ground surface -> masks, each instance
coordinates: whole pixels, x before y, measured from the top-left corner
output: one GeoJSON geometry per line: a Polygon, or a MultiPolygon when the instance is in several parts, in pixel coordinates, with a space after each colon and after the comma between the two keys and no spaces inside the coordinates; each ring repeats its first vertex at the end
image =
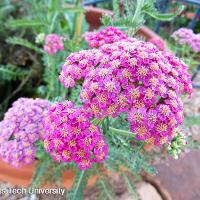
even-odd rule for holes
{"type": "Polygon", "coordinates": [[[173,200],[200,200],[200,167],[199,169],[200,161],[200,151],[194,151],[184,155],[184,156],[177,160],[169,159],[169,161],[168,165],[164,164],[158,165],[156,167],[158,171],[158,173],[157,177],[160,181],[163,188],[164,187],[169,192],[173,200]]]}

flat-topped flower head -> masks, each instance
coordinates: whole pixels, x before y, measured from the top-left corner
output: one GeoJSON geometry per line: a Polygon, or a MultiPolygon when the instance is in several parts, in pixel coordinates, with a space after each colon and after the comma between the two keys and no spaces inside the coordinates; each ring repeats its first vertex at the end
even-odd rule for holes
{"type": "MultiPolygon", "coordinates": [[[[187,66],[181,60],[171,53],[166,51],[160,51],[154,44],[137,40],[132,38],[124,38],[116,40],[113,39],[104,41],[102,35],[106,34],[110,36],[116,31],[110,27],[99,32],[101,42],[94,45],[100,47],[97,49],[86,50],[71,54],[66,60],[60,75],[60,81],[67,87],[73,87],[80,79],[82,83],[82,90],[80,96],[83,106],[91,116],[101,119],[109,116],[116,117],[123,113],[127,113],[130,124],[131,131],[136,133],[138,139],[153,143],[156,145],[167,143],[173,138],[173,133],[178,126],[182,123],[183,117],[183,105],[180,96],[187,93],[191,96],[192,90],[192,86],[190,76],[187,71],[187,66]]],[[[87,37],[93,37],[92,34],[87,37]]]]}
{"type": "Polygon", "coordinates": [[[27,141],[31,143],[33,143],[40,139],[43,134],[44,134],[43,125],[43,120],[46,115],[47,115],[50,105],[49,101],[37,98],[36,99],[26,98],[19,98],[18,100],[14,102],[11,108],[6,112],[3,120],[4,124],[9,124],[8,128],[5,130],[7,134],[20,140],[27,141]]]}
{"type": "Polygon", "coordinates": [[[182,28],[179,29],[172,34],[172,38],[174,38],[180,45],[187,44],[193,51],[197,53],[200,52],[200,34],[195,34],[192,29],[182,28]]]}
{"type": "Polygon", "coordinates": [[[51,55],[55,54],[59,51],[63,51],[64,50],[64,46],[63,39],[62,37],[56,34],[50,34],[46,36],[45,39],[44,49],[47,53],[51,55]]]}
{"type": "MultiPolygon", "coordinates": [[[[104,52],[101,51],[97,49],[92,49],[90,50],[81,50],[81,51],[70,54],[66,59],[65,63],[62,65],[62,69],[59,76],[59,80],[66,88],[73,87],[75,86],[78,81],[81,82],[89,72],[93,69],[100,63],[102,64],[100,65],[108,65],[110,60],[109,55],[105,55],[104,52]]],[[[109,44],[120,41],[133,42],[137,41],[138,40],[134,38],[130,38],[125,34],[116,28],[114,27],[108,27],[96,33],[86,33],[84,36],[88,42],[91,48],[92,47],[99,47],[105,44],[109,44]]],[[[116,58],[122,56],[124,60],[128,58],[128,54],[125,54],[121,55],[120,52],[115,51],[114,52],[115,48],[113,45],[113,49],[111,46],[110,52],[112,53],[113,62],[112,63],[112,68],[117,68],[120,63],[120,61],[116,58]]],[[[107,75],[108,71],[109,70],[103,69],[101,72],[101,76],[107,75]]],[[[128,71],[124,71],[123,74],[125,76],[129,76],[130,72],[128,71]]],[[[134,61],[133,59],[131,63],[135,62],[134,61]]]]}
{"type": "Polygon", "coordinates": [[[96,162],[100,162],[104,161],[107,155],[107,146],[98,126],[90,123],[89,117],[83,108],[76,108],[71,101],[64,101],[66,102],[59,103],[52,106],[49,111],[48,116],[45,123],[45,127],[46,133],[44,136],[44,146],[47,152],[51,155],[53,159],[59,162],[70,162],[74,161],[80,169],[86,169],[91,167],[92,163],[96,162]]]}
{"type": "Polygon", "coordinates": [[[34,147],[34,143],[40,139],[44,133],[43,124],[43,119],[47,114],[50,104],[47,100],[38,99],[21,98],[14,102],[12,106],[6,113],[2,122],[0,122],[0,155],[4,161],[11,165],[16,166],[20,166],[24,164],[28,164],[30,162],[34,160],[35,151],[34,147]],[[17,146],[15,151],[17,152],[17,149],[21,148],[18,154],[21,156],[20,159],[15,160],[13,156],[11,155],[14,151],[15,147],[13,146],[17,146]],[[28,160],[28,156],[25,156],[27,148],[32,149],[32,154],[30,154],[34,156],[29,156],[29,161],[28,160]],[[8,152],[4,154],[6,147],[10,148],[8,152]]]}
{"type": "Polygon", "coordinates": [[[194,35],[194,33],[192,29],[182,28],[181,28],[177,30],[172,34],[172,37],[176,40],[180,42],[180,44],[185,44],[185,42],[190,40],[194,35]]]}
{"type": "Polygon", "coordinates": [[[136,40],[131,42],[116,42],[112,44],[105,44],[98,49],[100,53],[108,60],[105,62],[104,58],[96,65],[86,75],[82,85],[82,91],[80,97],[84,104],[90,109],[94,116],[100,119],[109,116],[116,117],[123,112],[128,113],[128,120],[130,123],[131,131],[136,133],[138,139],[152,142],[156,145],[160,145],[166,143],[172,139],[172,132],[182,123],[183,117],[179,114],[183,113],[183,106],[179,96],[185,93],[192,94],[192,88],[190,76],[187,72],[187,67],[182,61],[169,52],[159,51],[153,44],[136,40]]]}

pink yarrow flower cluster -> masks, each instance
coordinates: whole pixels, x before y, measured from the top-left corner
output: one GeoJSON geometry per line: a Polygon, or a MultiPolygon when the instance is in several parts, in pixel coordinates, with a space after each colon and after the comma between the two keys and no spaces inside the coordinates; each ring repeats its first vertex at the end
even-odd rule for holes
{"type": "Polygon", "coordinates": [[[46,133],[44,137],[44,145],[46,150],[52,157],[52,158],[58,162],[70,162],[74,161],[80,169],[86,169],[92,166],[93,162],[100,162],[104,161],[107,155],[107,148],[105,140],[103,136],[101,135],[100,128],[90,122],[87,115],[82,108],[75,108],[74,104],[70,101],[64,101],[66,102],[59,103],[52,106],[49,112],[48,118],[46,119],[45,126],[46,133]]]}
{"type": "Polygon", "coordinates": [[[80,80],[85,77],[88,72],[92,69],[93,69],[95,65],[99,63],[96,63],[97,57],[98,59],[101,55],[100,53],[97,49],[93,49],[91,50],[84,50],[77,52],[71,54],[66,60],[62,67],[62,70],[59,76],[59,79],[60,81],[66,88],[75,86],[77,80],[80,80]]]}
{"type": "MultiPolygon", "coordinates": [[[[60,72],[59,79],[60,81],[66,88],[73,87],[75,86],[77,81],[80,81],[85,78],[86,74],[92,70],[95,66],[99,64],[99,62],[103,57],[103,59],[107,59],[103,53],[97,49],[92,49],[88,50],[84,50],[70,54],[66,59],[65,63],[63,64],[61,74],[60,72]]],[[[132,42],[134,42],[138,40],[134,38],[129,38],[121,41],[132,42]]]]}
{"type": "Polygon", "coordinates": [[[26,165],[30,164],[34,161],[35,157],[36,150],[33,144],[30,143],[26,141],[18,140],[9,140],[4,143],[4,144],[0,146],[1,156],[2,160],[6,163],[13,167],[18,168],[24,165],[26,165]]]}
{"type": "Polygon", "coordinates": [[[19,167],[23,165],[30,164],[34,160],[35,156],[35,151],[34,143],[40,139],[43,134],[43,119],[46,115],[50,105],[48,101],[41,99],[35,99],[21,98],[14,102],[12,106],[5,115],[4,119],[0,123],[0,156],[3,161],[15,167],[19,167]]]}
{"type": "Polygon", "coordinates": [[[59,51],[63,51],[64,50],[64,46],[63,39],[62,37],[56,34],[50,34],[46,36],[45,39],[44,49],[47,53],[51,55],[55,54],[59,51]]]}
{"type": "Polygon", "coordinates": [[[200,34],[195,34],[193,31],[193,30],[185,28],[181,28],[179,29],[172,34],[172,38],[174,38],[180,45],[187,44],[193,51],[197,53],[200,52],[200,34]]]}
{"type": "Polygon", "coordinates": [[[91,48],[98,47],[99,47],[105,44],[109,44],[115,42],[122,41],[120,40],[128,39],[128,36],[118,29],[114,27],[106,27],[105,29],[101,30],[98,32],[97,33],[93,32],[89,32],[83,35],[88,44],[91,48]]]}
{"type": "MultiPolygon", "coordinates": [[[[86,63],[90,63],[89,70],[84,70],[76,59],[72,59],[74,54],[70,55],[67,61],[69,65],[75,65],[83,70],[84,75],[80,77],[66,65],[67,74],[73,75],[72,81],[74,86],[76,80],[84,77],[83,85],[80,97],[84,105],[84,108],[91,111],[94,116],[99,119],[109,116],[116,117],[123,112],[128,113],[128,120],[130,124],[131,131],[136,133],[138,139],[157,145],[167,143],[172,139],[177,127],[182,123],[183,117],[183,104],[179,95],[186,93],[192,94],[192,88],[190,76],[187,72],[187,67],[182,61],[169,52],[159,51],[153,44],[136,40],[130,42],[116,42],[112,44],[107,44],[100,47],[96,52],[94,56],[88,56],[91,50],[82,52],[86,63]]],[[[64,68],[60,74],[66,74],[64,68]]],[[[66,80],[64,75],[61,83],[66,80]]]]}

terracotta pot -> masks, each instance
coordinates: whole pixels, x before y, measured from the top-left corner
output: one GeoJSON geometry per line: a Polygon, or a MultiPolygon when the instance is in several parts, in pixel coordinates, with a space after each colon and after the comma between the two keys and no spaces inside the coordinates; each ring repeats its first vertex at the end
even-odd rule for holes
{"type": "Polygon", "coordinates": [[[150,151],[154,148],[154,144],[148,144],[148,143],[144,145],[143,149],[146,151],[150,151]]]}
{"type": "MultiPolygon", "coordinates": [[[[186,13],[186,18],[192,20],[195,14],[196,13],[191,12],[187,12],[189,13],[186,13]]],[[[200,20],[200,16],[199,15],[198,20],[200,20]]]]}
{"type": "MultiPolygon", "coordinates": [[[[109,10],[103,9],[95,8],[91,6],[89,7],[85,7],[86,12],[85,13],[87,22],[88,22],[90,26],[90,30],[97,29],[102,25],[101,20],[100,20],[103,15],[108,15],[112,16],[113,14],[113,12],[109,10]]],[[[165,43],[163,39],[153,31],[146,26],[142,26],[140,30],[135,34],[138,35],[143,38],[147,41],[148,41],[152,39],[158,39],[164,42],[165,43]]]]}
{"type": "Polygon", "coordinates": [[[101,18],[104,14],[109,15],[113,15],[113,12],[109,10],[97,8],[90,6],[86,7],[85,6],[86,13],[85,11],[86,20],[90,26],[90,30],[97,29],[102,25],[100,18],[101,20],[101,18]]]}
{"type": "MultiPolygon", "coordinates": [[[[9,165],[8,165],[2,161],[0,161],[0,180],[3,182],[7,182],[12,185],[14,186],[17,185],[23,187],[28,187],[30,184],[32,180],[32,178],[34,174],[36,163],[36,162],[31,165],[25,166],[21,168],[17,169],[12,167],[9,165]]],[[[72,186],[74,177],[74,171],[66,171],[68,172],[64,172],[61,179],[62,179],[62,183],[64,188],[68,189],[72,186]]],[[[95,175],[88,179],[88,186],[93,186],[96,181],[97,177],[95,175]]],[[[49,188],[53,187],[49,184],[45,185],[44,188],[49,188]]]]}

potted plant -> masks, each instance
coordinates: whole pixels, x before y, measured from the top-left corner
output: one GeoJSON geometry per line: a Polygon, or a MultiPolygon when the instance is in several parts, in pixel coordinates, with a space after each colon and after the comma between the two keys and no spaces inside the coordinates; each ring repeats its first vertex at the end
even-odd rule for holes
{"type": "MultiPolygon", "coordinates": [[[[134,188],[127,173],[138,174],[143,170],[151,173],[155,171],[148,163],[148,156],[143,148],[146,143],[158,146],[165,145],[172,156],[177,158],[185,144],[185,136],[177,128],[183,121],[183,108],[180,95],[186,93],[191,94],[192,89],[190,79],[184,65],[179,59],[169,52],[161,51],[154,45],[131,37],[139,30],[147,15],[163,20],[170,20],[179,13],[180,9],[174,14],[160,14],[155,10],[153,1],[124,2],[124,10],[119,9],[118,1],[114,1],[114,16],[105,15],[102,20],[105,28],[95,33],[87,33],[84,37],[87,42],[81,36],[82,32],[81,25],[84,20],[83,9],[78,0],[74,5],[67,6],[50,0],[48,6],[40,8],[47,11],[47,15],[45,19],[35,13],[36,19],[23,19],[9,21],[8,25],[13,27],[36,26],[34,30],[38,34],[36,40],[37,45],[20,38],[8,38],[8,42],[24,46],[38,52],[43,58],[45,67],[44,72],[45,79],[38,91],[40,99],[20,99],[16,101],[6,114],[1,124],[5,136],[1,142],[1,157],[8,163],[18,167],[22,164],[33,164],[18,171],[8,167],[4,164],[0,165],[2,171],[9,174],[8,170],[12,173],[7,180],[20,183],[19,179],[10,179],[19,172],[25,175],[21,184],[27,185],[35,169],[32,186],[44,185],[50,182],[54,185],[63,183],[67,188],[71,187],[67,194],[70,199],[82,199],[84,187],[88,184],[92,185],[95,181],[101,189],[99,194],[109,199],[114,198],[111,190],[107,188],[109,175],[118,173],[122,175],[130,190],[134,188]],[[70,31],[68,35],[62,35],[66,30],[70,31]],[[177,72],[183,78],[177,78],[177,72]],[[61,32],[55,35],[56,30],[61,32]],[[74,25],[70,23],[73,18],[74,25]],[[8,126],[9,121],[13,126],[8,126]],[[173,68],[173,74],[169,70],[173,68]],[[74,13],[67,13],[66,10],[74,13]]],[[[5,180],[3,174],[0,178],[5,180]]]]}

